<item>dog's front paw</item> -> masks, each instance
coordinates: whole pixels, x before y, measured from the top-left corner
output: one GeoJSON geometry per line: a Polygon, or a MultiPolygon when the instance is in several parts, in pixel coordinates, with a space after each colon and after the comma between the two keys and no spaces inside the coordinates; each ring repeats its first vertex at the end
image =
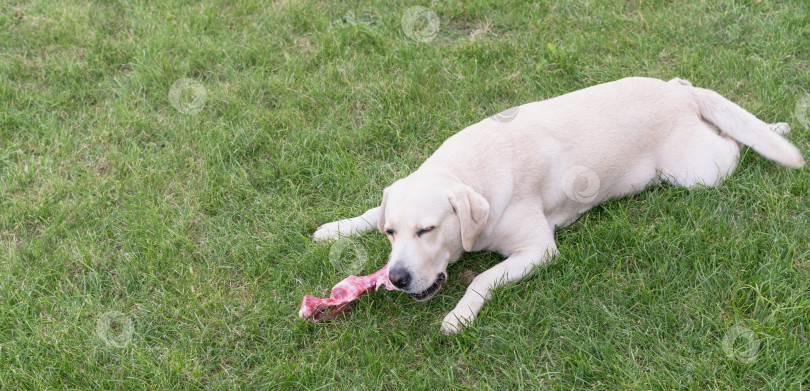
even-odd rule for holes
{"type": "Polygon", "coordinates": [[[467,307],[465,310],[457,308],[446,315],[441,326],[441,332],[445,335],[452,335],[471,323],[475,317],[475,314],[467,307]]]}
{"type": "Polygon", "coordinates": [[[312,236],[313,241],[317,242],[333,240],[337,239],[341,234],[345,234],[340,230],[339,222],[341,221],[337,221],[322,225],[316,229],[312,236]]]}

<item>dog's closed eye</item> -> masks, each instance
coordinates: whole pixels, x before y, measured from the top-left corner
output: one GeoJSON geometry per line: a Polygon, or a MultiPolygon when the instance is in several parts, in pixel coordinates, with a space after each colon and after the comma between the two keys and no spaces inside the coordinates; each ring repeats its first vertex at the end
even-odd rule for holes
{"type": "Polygon", "coordinates": [[[417,231],[416,235],[419,237],[420,237],[424,234],[429,232],[435,229],[435,226],[430,226],[430,227],[422,229],[417,231]]]}

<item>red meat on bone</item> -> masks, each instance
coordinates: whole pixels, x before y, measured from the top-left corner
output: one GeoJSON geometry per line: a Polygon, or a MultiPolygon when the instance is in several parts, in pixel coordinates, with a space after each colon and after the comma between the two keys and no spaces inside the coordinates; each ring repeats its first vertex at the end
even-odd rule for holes
{"type": "Polygon", "coordinates": [[[330,297],[323,299],[309,295],[304,296],[299,313],[299,318],[309,319],[313,321],[317,321],[325,319],[334,319],[347,309],[352,302],[365,292],[375,290],[382,286],[389,290],[395,289],[388,278],[387,265],[373,274],[362,276],[350,276],[341,281],[332,288],[330,297]]]}

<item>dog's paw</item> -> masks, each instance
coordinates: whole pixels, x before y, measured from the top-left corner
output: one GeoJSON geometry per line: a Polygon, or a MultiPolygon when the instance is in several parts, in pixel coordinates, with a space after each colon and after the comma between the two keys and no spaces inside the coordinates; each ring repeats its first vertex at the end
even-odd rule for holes
{"type": "Polygon", "coordinates": [[[779,123],[768,124],[771,130],[781,135],[785,135],[789,133],[791,129],[789,124],[784,122],[777,122],[779,123]]]}
{"type": "Polygon", "coordinates": [[[331,241],[332,240],[338,239],[341,235],[345,235],[347,233],[340,231],[341,225],[348,225],[346,224],[341,224],[340,225],[341,221],[337,221],[322,225],[316,229],[312,236],[312,240],[315,242],[331,241]]]}
{"type": "Polygon", "coordinates": [[[458,307],[446,315],[442,323],[441,332],[445,335],[451,335],[456,333],[471,323],[475,317],[475,314],[468,308],[460,311],[458,307]]]}
{"type": "Polygon", "coordinates": [[[677,84],[687,86],[692,86],[691,82],[688,81],[688,80],[677,78],[676,78],[669,80],[668,83],[677,84]]]}

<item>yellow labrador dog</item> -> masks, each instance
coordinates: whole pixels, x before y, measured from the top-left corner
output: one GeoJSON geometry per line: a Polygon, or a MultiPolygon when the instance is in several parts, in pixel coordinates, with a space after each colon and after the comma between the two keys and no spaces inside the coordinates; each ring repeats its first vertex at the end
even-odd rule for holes
{"type": "Polygon", "coordinates": [[[786,123],[768,124],[713,91],[694,87],[682,78],[667,82],[648,78],[626,78],[573,92],[548,100],[523,105],[472,125],[451,137],[413,173],[384,189],[381,205],[357,217],[324,224],[313,234],[316,241],[377,229],[387,236],[392,246],[388,264],[390,281],[399,289],[419,301],[431,298],[446,280],[446,268],[466,251],[495,250],[507,259],[474,278],[458,305],[443,319],[442,330],[445,334],[454,333],[473,320],[495,287],[519,280],[557,254],[553,231],[571,224],[583,213],[607,199],[631,195],[662,181],[679,186],[717,186],[734,171],[743,143],[770,160],[798,170],[806,164],[799,150],[782,136],[790,130],[786,123]]]}

